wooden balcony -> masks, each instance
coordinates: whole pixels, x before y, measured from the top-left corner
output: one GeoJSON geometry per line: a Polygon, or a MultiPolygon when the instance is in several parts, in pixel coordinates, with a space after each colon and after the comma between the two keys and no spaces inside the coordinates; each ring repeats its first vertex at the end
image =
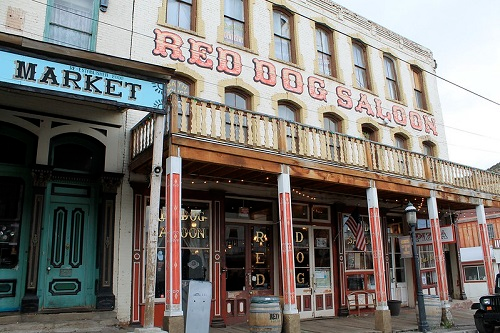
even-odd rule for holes
{"type": "MultiPolygon", "coordinates": [[[[170,98],[170,111],[167,117],[166,135],[172,138],[186,138],[207,144],[218,145],[219,150],[225,147],[240,148],[251,152],[291,158],[295,160],[311,162],[322,165],[361,171],[366,178],[375,180],[381,175],[399,179],[413,180],[421,183],[438,184],[448,188],[466,190],[488,194],[487,197],[497,201],[500,194],[500,175],[394,147],[345,135],[263,114],[233,108],[213,102],[191,97],[172,94],[170,98]]],[[[131,138],[131,163],[152,145],[153,135],[153,118],[149,115],[132,129],[131,138]]]]}

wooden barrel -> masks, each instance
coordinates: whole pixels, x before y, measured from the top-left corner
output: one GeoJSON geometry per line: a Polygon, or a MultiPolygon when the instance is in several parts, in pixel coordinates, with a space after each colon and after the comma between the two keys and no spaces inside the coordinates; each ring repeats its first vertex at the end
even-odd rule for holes
{"type": "Polygon", "coordinates": [[[252,297],[249,312],[249,324],[250,332],[266,332],[281,333],[282,329],[282,316],[279,297],[271,296],[256,296],[252,297]]]}

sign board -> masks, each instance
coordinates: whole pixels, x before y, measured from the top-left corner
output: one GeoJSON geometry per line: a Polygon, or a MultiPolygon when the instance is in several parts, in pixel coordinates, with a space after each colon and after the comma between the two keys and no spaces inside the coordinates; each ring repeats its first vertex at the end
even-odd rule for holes
{"type": "Polygon", "coordinates": [[[116,72],[90,67],[71,64],[0,50],[0,84],[6,84],[14,88],[32,91],[41,91],[61,96],[71,96],[94,101],[142,110],[160,113],[165,113],[164,107],[165,93],[165,82],[153,81],[126,76],[116,72]]]}
{"type": "Polygon", "coordinates": [[[413,258],[412,244],[410,236],[400,236],[399,239],[400,250],[401,258],[413,258]]]}
{"type": "MultiPolygon", "coordinates": [[[[432,244],[432,238],[431,229],[423,229],[419,230],[416,230],[415,237],[416,235],[416,241],[417,245],[428,245],[432,244]]],[[[443,244],[450,243],[454,243],[455,241],[453,226],[449,225],[451,226],[440,227],[441,235],[441,241],[443,244]]]]}

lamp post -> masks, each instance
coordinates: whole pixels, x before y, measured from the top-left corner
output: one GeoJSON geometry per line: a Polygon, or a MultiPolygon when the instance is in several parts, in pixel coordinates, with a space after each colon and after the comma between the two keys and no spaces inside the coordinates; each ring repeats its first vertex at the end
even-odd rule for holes
{"type": "Polygon", "coordinates": [[[412,246],[413,252],[415,269],[416,279],[417,294],[418,312],[418,328],[420,332],[428,332],[430,329],[426,317],[424,299],[422,289],[420,267],[420,263],[419,254],[417,250],[415,231],[417,220],[416,214],[417,210],[410,201],[405,209],[406,220],[409,225],[411,229],[412,246]]]}

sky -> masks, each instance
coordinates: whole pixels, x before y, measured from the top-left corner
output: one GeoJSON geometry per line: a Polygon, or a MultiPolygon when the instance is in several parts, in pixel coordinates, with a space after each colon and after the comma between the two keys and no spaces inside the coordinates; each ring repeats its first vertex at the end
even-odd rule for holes
{"type": "Polygon", "coordinates": [[[333,0],[334,2],[431,50],[438,66],[436,75],[447,80],[437,79],[439,93],[444,120],[446,138],[448,143],[449,161],[481,169],[487,169],[500,162],[500,0],[333,0]]]}

